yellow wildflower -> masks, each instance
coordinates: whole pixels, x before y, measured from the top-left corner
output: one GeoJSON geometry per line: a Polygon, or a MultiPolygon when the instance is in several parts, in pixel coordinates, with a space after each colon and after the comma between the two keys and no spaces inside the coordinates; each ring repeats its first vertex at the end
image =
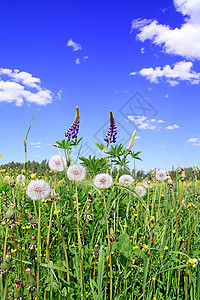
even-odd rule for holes
{"type": "Polygon", "coordinates": [[[31,179],[32,179],[36,177],[36,173],[33,173],[30,175],[31,179]]]}
{"type": "Polygon", "coordinates": [[[154,277],[151,279],[154,281],[157,279],[154,277]]]}

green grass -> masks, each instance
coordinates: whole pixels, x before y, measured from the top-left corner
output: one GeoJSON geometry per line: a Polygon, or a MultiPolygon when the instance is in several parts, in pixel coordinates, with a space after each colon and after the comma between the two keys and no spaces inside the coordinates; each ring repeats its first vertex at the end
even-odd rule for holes
{"type": "MultiPolygon", "coordinates": [[[[176,179],[174,188],[169,188],[165,182],[153,181],[153,185],[142,199],[134,193],[135,182],[129,186],[121,184],[116,184],[103,191],[95,187],[90,179],[77,184],[69,181],[63,173],[48,172],[42,177],[49,181],[56,197],[34,202],[26,196],[26,188],[17,184],[11,187],[4,179],[5,171],[1,170],[0,189],[0,196],[2,221],[0,225],[1,242],[0,246],[1,260],[7,260],[4,254],[10,245],[12,256],[4,274],[1,275],[1,299],[8,299],[11,289],[14,289],[14,280],[19,277],[24,299],[69,299],[188,299],[192,300],[199,299],[200,291],[200,264],[196,265],[192,260],[200,258],[199,242],[200,238],[198,210],[199,212],[199,182],[194,178],[184,182],[176,179]],[[13,224],[9,226],[9,220],[3,220],[6,210],[10,203],[15,203],[14,219],[13,224]],[[24,270],[29,268],[33,274],[32,279],[27,284],[24,270]],[[32,254],[30,249],[33,233],[36,238],[36,247],[32,254]],[[92,199],[89,213],[87,207],[88,198],[92,199]],[[113,238],[109,238],[107,231],[112,229],[113,238]],[[105,204],[108,211],[105,215],[105,204]],[[83,216],[92,215],[88,219],[83,216]],[[33,218],[28,218],[28,212],[33,218]],[[112,292],[109,290],[112,283],[112,292]],[[108,219],[108,229],[106,223],[108,219]]],[[[30,172],[26,175],[26,186],[31,179],[30,172]]]]}

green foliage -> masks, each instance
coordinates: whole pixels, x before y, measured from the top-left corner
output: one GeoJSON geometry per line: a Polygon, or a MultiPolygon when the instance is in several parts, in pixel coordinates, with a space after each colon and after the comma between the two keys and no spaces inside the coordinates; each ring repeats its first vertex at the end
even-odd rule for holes
{"type": "Polygon", "coordinates": [[[55,142],[57,143],[52,146],[56,147],[66,150],[70,150],[74,147],[78,146],[82,139],[82,137],[79,139],[76,138],[70,141],[69,139],[64,139],[60,141],[59,140],[57,141],[55,142]]]}
{"type": "Polygon", "coordinates": [[[139,154],[142,152],[138,152],[134,153],[134,151],[130,151],[125,148],[122,144],[118,144],[120,145],[114,145],[116,146],[111,145],[111,147],[110,151],[107,151],[106,154],[107,156],[111,161],[114,165],[122,167],[128,168],[128,163],[129,165],[130,160],[128,160],[129,155],[130,156],[135,159],[140,160],[142,159],[139,156],[139,154]]]}
{"type": "Polygon", "coordinates": [[[81,161],[81,165],[82,165],[86,167],[88,172],[93,176],[97,175],[97,174],[105,172],[109,167],[109,166],[106,162],[104,158],[96,158],[95,156],[91,157],[90,154],[88,158],[83,157],[79,157],[80,161],[81,161]]]}
{"type": "Polygon", "coordinates": [[[101,143],[99,142],[94,144],[102,151],[104,149],[104,145],[101,143]]]}

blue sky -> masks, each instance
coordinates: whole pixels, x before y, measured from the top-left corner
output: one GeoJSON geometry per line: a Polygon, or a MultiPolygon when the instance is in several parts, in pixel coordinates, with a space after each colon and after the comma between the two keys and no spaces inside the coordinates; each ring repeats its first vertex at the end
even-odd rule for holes
{"type": "Polygon", "coordinates": [[[200,147],[199,118],[200,70],[199,66],[200,54],[200,4],[198,0],[130,1],[29,1],[5,1],[0,3],[0,124],[1,132],[0,163],[15,161],[24,161],[23,142],[28,126],[38,106],[39,109],[28,139],[28,159],[39,161],[49,158],[58,152],[52,145],[57,140],[64,139],[64,134],[73,121],[75,114],[75,105],[79,106],[81,119],[79,137],[83,136],[82,155],[99,154],[93,144],[98,140],[102,140],[109,126],[109,111],[112,110],[118,127],[118,141],[127,145],[133,131],[137,130],[137,138],[134,145],[136,151],[142,150],[142,162],[137,162],[137,167],[147,170],[154,167],[168,169],[173,165],[191,166],[199,163],[200,147]]]}

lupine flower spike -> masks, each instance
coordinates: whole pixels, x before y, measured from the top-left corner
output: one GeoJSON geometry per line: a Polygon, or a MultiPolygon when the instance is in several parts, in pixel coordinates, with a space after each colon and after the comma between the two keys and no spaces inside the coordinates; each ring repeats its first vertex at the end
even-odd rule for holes
{"type": "Polygon", "coordinates": [[[79,109],[77,105],[76,108],[76,113],[74,121],[70,128],[65,132],[65,136],[68,137],[69,141],[72,138],[73,139],[77,138],[77,136],[79,129],[80,118],[79,113],[79,109]]]}
{"type": "Polygon", "coordinates": [[[112,111],[110,111],[110,126],[108,131],[104,139],[108,144],[113,142],[114,143],[116,142],[117,128],[115,124],[114,116],[113,115],[112,111]]]}
{"type": "Polygon", "coordinates": [[[132,137],[131,138],[128,146],[126,150],[131,151],[132,151],[134,141],[136,132],[136,129],[133,133],[132,137]]]}

